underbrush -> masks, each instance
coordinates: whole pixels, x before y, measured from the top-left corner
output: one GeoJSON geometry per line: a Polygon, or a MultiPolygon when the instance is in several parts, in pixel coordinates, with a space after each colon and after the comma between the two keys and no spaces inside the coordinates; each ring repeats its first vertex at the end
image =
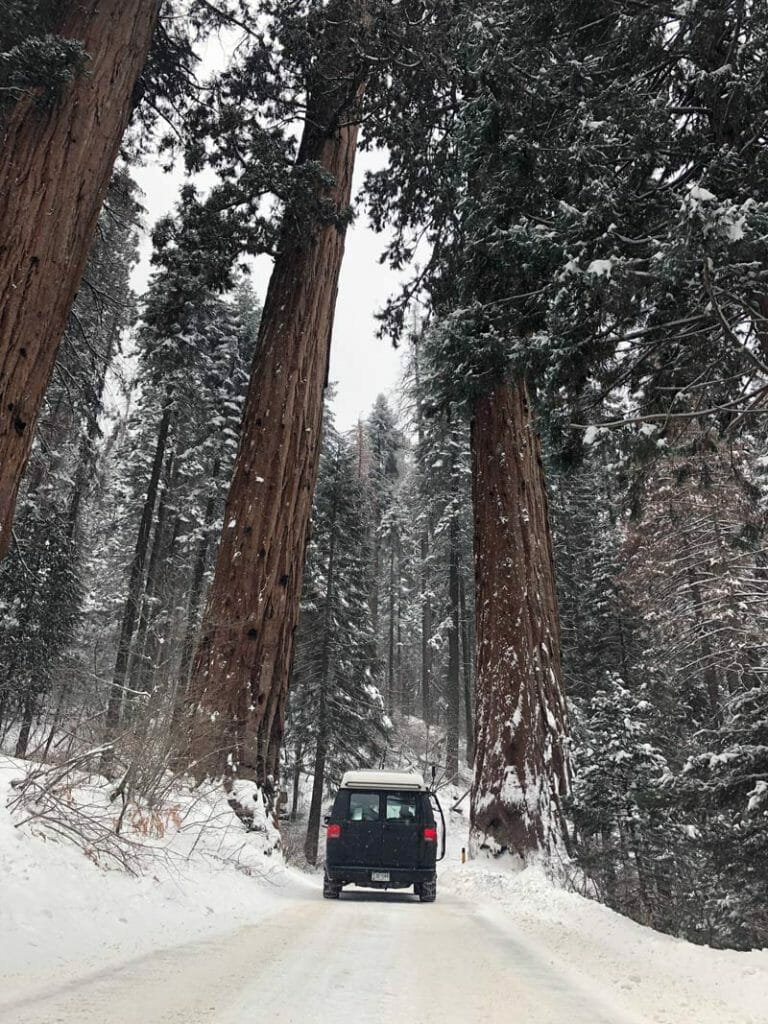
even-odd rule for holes
{"type": "Polygon", "coordinates": [[[248,829],[234,813],[221,784],[210,782],[195,786],[189,779],[166,770],[159,775],[150,794],[143,793],[138,787],[126,783],[127,768],[116,781],[108,779],[96,770],[102,748],[90,748],[51,765],[0,757],[0,766],[11,773],[7,810],[14,827],[48,842],[60,842],[79,848],[86,857],[102,869],[117,869],[134,875],[158,868],[159,863],[169,868],[191,860],[226,863],[249,875],[266,875],[283,862],[279,834],[258,793],[251,794],[253,821],[248,829]]]}

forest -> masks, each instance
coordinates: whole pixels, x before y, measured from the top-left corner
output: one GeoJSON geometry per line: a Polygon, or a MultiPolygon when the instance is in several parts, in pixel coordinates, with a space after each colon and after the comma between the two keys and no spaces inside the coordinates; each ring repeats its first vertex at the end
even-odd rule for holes
{"type": "Polygon", "coordinates": [[[693,942],[746,951],[768,943],[768,5],[762,0],[275,0],[0,0],[0,750],[45,765],[74,764],[108,778],[116,806],[153,806],[173,778],[220,779],[244,830],[300,822],[303,862],[321,857],[323,806],[347,768],[436,766],[439,784],[467,792],[473,857],[543,864],[554,877],[639,922],[693,942]],[[380,233],[382,260],[402,274],[402,287],[379,312],[380,344],[400,347],[403,376],[351,429],[337,424],[328,365],[346,228],[356,217],[380,233]],[[137,167],[184,168],[184,182],[167,217],[148,224],[137,167]],[[152,271],[145,291],[131,286],[146,233],[152,232],[152,271]],[[355,194],[352,178],[361,151],[382,157],[355,194]],[[253,260],[266,254],[273,264],[265,295],[253,286],[253,260]]]}

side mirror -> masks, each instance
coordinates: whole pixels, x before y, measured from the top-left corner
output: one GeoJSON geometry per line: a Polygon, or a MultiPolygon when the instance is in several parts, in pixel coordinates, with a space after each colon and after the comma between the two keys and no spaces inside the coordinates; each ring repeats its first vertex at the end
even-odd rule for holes
{"type": "Polygon", "coordinates": [[[325,815],[323,819],[323,823],[325,827],[326,826],[330,823],[331,817],[330,815],[325,815]]]}

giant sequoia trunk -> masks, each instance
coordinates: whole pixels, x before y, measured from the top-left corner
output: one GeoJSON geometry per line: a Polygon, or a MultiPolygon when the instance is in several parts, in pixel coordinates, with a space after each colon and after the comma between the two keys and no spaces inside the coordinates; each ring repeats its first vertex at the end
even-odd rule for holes
{"type": "Polygon", "coordinates": [[[349,207],[358,130],[357,111],[364,83],[344,76],[339,58],[324,63],[328,76],[320,72],[312,90],[298,159],[300,164],[317,163],[329,173],[327,181],[317,186],[318,205],[337,214],[335,220],[311,223],[287,209],[282,237],[263,311],[236,463],[227,501],[223,532],[190,681],[190,752],[197,775],[211,774],[255,780],[269,798],[275,778],[292,660],[307,531],[317,473],[323,399],[339,273],[343,256],[345,216],[349,207]]]}
{"type": "Polygon", "coordinates": [[[515,854],[525,862],[539,854],[548,855],[559,845],[564,833],[559,801],[569,792],[568,738],[560,659],[560,643],[551,537],[539,443],[532,422],[525,385],[502,384],[475,404],[471,433],[476,577],[477,666],[476,677],[475,769],[471,798],[472,839],[474,847],[515,854]]]}
{"type": "Polygon", "coordinates": [[[40,104],[35,96],[20,100],[0,128],[0,558],[7,552],[19,483],[29,455],[34,429],[75,294],[78,289],[119,146],[131,112],[134,89],[146,59],[160,0],[67,0],[61,3],[60,36],[82,40],[90,59],[86,71],[65,87],[61,99],[50,107],[40,104]]]}

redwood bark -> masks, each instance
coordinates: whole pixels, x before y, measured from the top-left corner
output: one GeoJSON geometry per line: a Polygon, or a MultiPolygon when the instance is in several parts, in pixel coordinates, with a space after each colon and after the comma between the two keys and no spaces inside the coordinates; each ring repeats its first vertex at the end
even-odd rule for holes
{"type": "Polygon", "coordinates": [[[255,781],[267,795],[274,789],[292,660],[308,525],[317,474],[323,403],[339,274],[344,250],[345,215],[349,207],[359,125],[357,113],[365,82],[351,73],[344,79],[339,55],[322,66],[334,76],[321,74],[311,90],[298,163],[316,162],[329,173],[329,183],[318,186],[318,198],[340,215],[336,221],[311,224],[288,211],[263,311],[236,463],[227,501],[222,536],[190,681],[190,754],[196,775],[226,775],[255,781]]]}
{"type": "Polygon", "coordinates": [[[14,107],[0,129],[0,555],[7,553],[18,488],[29,454],[36,422],[74,297],[79,286],[120,143],[130,117],[134,90],[148,52],[161,0],[70,0],[64,4],[58,34],[81,40],[90,58],[86,71],[66,86],[62,98],[50,108],[40,104],[36,96],[24,98],[14,107]]]}
{"type": "Polygon", "coordinates": [[[548,856],[561,842],[564,831],[559,804],[570,788],[567,723],[560,657],[560,640],[552,546],[539,442],[534,429],[526,389],[523,383],[500,385],[475,403],[471,432],[476,580],[477,661],[476,672],[475,772],[471,796],[472,846],[517,855],[525,862],[539,854],[548,856]]]}

